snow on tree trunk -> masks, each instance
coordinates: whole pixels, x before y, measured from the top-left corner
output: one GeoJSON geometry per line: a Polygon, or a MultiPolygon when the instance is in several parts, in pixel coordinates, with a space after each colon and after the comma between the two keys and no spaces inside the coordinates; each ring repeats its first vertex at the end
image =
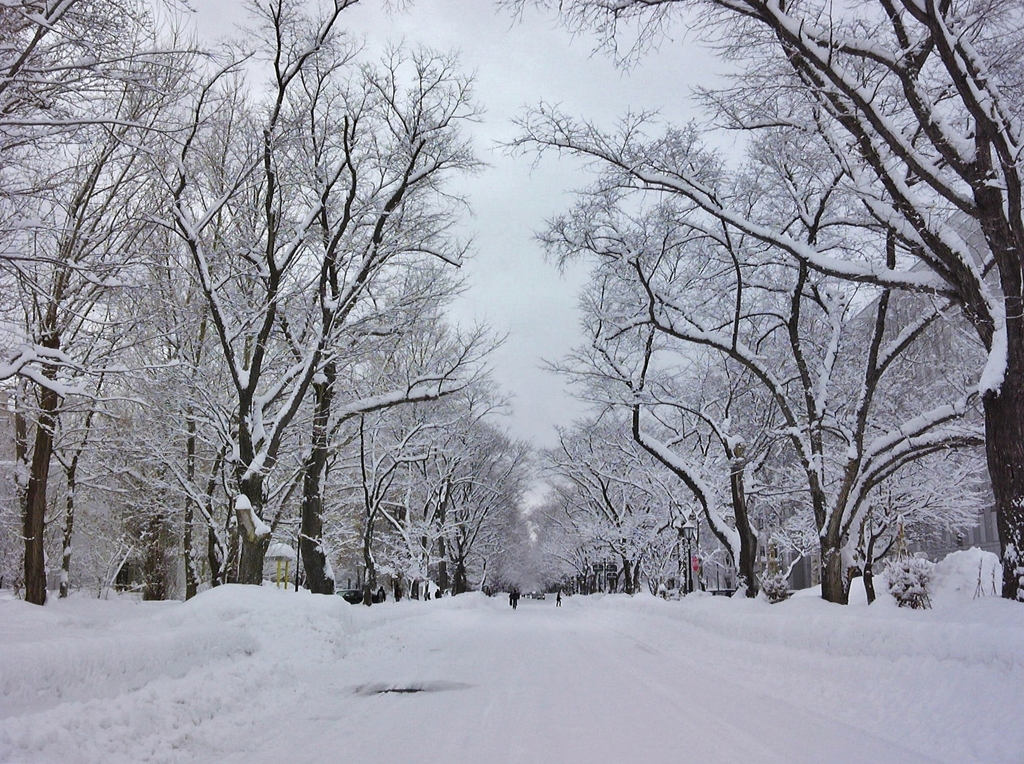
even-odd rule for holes
{"type": "Polygon", "coordinates": [[[456,595],[465,593],[469,591],[467,570],[465,558],[461,556],[457,561],[453,577],[453,587],[452,594],[456,595]]]}
{"type": "Polygon", "coordinates": [[[153,512],[143,533],[143,539],[145,543],[145,554],[143,562],[144,583],[143,590],[143,599],[149,601],[164,601],[171,595],[170,586],[171,563],[167,553],[166,533],[167,516],[162,512],[153,512]]]}
{"type": "Polygon", "coordinates": [[[730,485],[736,529],[740,537],[738,567],[739,576],[744,583],[746,597],[753,598],[758,595],[758,584],[756,572],[758,537],[751,524],[744,485],[745,462],[741,453],[731,460],[730,485]]]}
{"type": "Polygon", "coordinates": [[[70,573],[70,568],[72,553],[72,541],[74,529],[75,511],[77,458],[66,470],[67,489],[66,504],[66,512],[62,540],[61,573],[59,588],[59,598],[65,598],[69,595],[70,573]]]}
{"type": "MultiPolygon", "coordinates": [[[[193,526],[194,514],[191,496],[185,496],[185,502],[183,524],[182,549],[184,558],[185,574],[185,599],[189,600],[196,595],[198,588],[198,574],[195,557],[193,526]]],[[[186,473],[190,483],[195,480],[196,460],[196,427],[195,418],[189,414],[186,418],[186,473]]]]}
{"type": "Polygon", "coordinates": [[[270,528],[262,520],[257,508],[262,506],[263,479],[257,474],[241,481],[243,493],[236,496],[235,509],[239,530],[240,552],[237,581],[242,584],[258,585],[262,582],[265,556],[271,540],[270,528]]]}
{"type": "Polygon", "coordinates": [[[845,578],[845,569],[843,562],[841,549],[824,537],[821,543],[822,577],[821,581],[822,593],[822,598],[827,601],[839,604],[848,604],[848,591],[845,578]]]}
{"type": "Polygon", "coordinates": [[[224,548],[214,528],[209,525],[207,535],[207,561],[210,567],[211,585],[215,587],[226,583],[226,572],[225,565],[227,560],[224,548]]]}
{"type": "Polygon", "coordinates": [[[299,549],[306,576],[306,586],[313,593],[331,595],[336,589],[323,546],[323,485],[330,448],[330,420],[335,382],[337,377],[335,363],[326,363],[323,373],[313,379],[314,407],[311,450],[303,469],[303,491],[300,526],[299,549]]]}
{"type": "Polygon", "coordinates": [[[1024,556],[1021,552],[1024,547],[1024,374],[1024,370],[1008,370],[999,395],[986,395],[984,401],[986,424],[988,465],[995,499],[997,523],[1003,566],[1002,597],[1024,601],[1024,556]]]}

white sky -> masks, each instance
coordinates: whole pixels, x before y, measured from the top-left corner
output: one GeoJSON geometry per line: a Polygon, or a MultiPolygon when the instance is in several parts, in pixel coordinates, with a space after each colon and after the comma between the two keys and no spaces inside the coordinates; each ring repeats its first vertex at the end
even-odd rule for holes
{"type": "MultiPolygon", "coordinates": [[[[527,106],[544,101],[560,104],[565,111],[607,124],[626,110],[658,109],[670,121],[681,123],[697,117],[690,102],[690,88],[707,83],[713,64],[710,55],[690,41],[668,41],[628,72],[618,70],[604,53],[593,54],[595,39],[571,34],[559,27],[553,14],[530,10],[518,22],[487,0],[416,0],[399,12],[387,13],[381,0],[365,0],[344,12],[343,21],[352,32],[366,36],[370,49],[402,40],[460,52],[465,69],[476,74],[477,99],[486,111],[474,137],[480,155],[490,166],[477,176],[461,181],[456,191],[468,197],[474,215],[466,220],[466,233],[474,238],[473,258],[464,266],[469,288],[453,307],[453,320],[462,323],[484,321],[509,337],[492,359],[496,379],[514,398],[508,425],[512,434],[545,448],[557,442],[553,425],[568,425],[583,412],[583,406],[569,396],[561,379],[542,369],[543,360],[560,360],[580,341],[576,311],[577,294],[586,276],[580,266],[562,275],[546,259],[532,235],[543,228],[545,219],[566,209],[572,203],[571,191],[589,180],[574,163],[550,158],[535,166],[530,158],[509,158],[496,144],[516,135],[511,120],[527,106]]],[[[242,21],[240,0],[192,0],[201,34],[208,36],[230,33],[233,22],[242,21]]]]}

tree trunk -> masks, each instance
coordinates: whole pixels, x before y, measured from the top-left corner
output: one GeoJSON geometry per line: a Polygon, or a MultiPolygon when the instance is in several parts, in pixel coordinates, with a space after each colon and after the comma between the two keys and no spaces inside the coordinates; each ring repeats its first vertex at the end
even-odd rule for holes
{"type": "Polygon", "coordinates": [[[464,558],[460,557],[456,563],[453,580],[453,595],[465,593],[469,591],[468,582],[468,573],[464,558]]]}
{"type": "MultiPolygon", "coordinates": [[[[72,555],[72,542],[74,529],[77,489],[77,470],[81,456],[86,447],[96,409],[92,408],[87,413],[84,424],[82,441],[74,451],[69,463],[65,467],[67,489],[65,525],[63,534],[61,572],[59,598],[65,598],[69,595],[70,572],[70,562],[72,555]]],[[[98,395],[102,386],[103,378],[102,373],[96,391],[98,395]]]]}
{"type": "Polygon", "coordinates": [[[270,544],[270,535],[259,536],[252,539],[245,533],[240,533],[240,551],[237,581],[242,584],[255,585],[262,585],[265,556],[270,544]]]}
{"type": "Polygon", "coordinates": [[[322,497],[318,496],[303,500],[300,530],[299,547],[306,578],[306,586],[313,594],[334,594],[336,584],[328,569],[326,555],[323,548],[322,537],[322,497]]]}
{"type": "Polygon", "coordinates": [[[213,527],[209,525],[207,537],[207,559],[210,567],[211,581],[211,585],[215,587],[225,583],[225,555],[221,544],[213,527]]]}
{"type": "Polygon", "coordinates": [[[1002,596],[1009,599],[1024,600],[1024,396],[1024,368],[1015,368],[1015,364],[1009,364],[999,396],[987,395],[984,401],[987,458],[994,496],[1003,567],[1002,596]]]}
{"type": "MultiPolygon", "coordinates": [[[[16,390],[16,397],[14,417],[15,473],[15,487],[17,506],[23,508],[27,506],[26,498],[27,478],[30,471],[28,460],[28,429],[27,420],[24,413],[24,401],[25,397],[24,380],[20,380],[16,390]]],[[[22,581],[15,580],[12,587],[20,591],[22,581]]]]}
{"type": "Polygon", "coordinates": [[[826,539],[822,539],[821,543],[822,575],[822,598],[827,601],[839,604],[848,604],[848,591],[845,580],[841,550],[833,543],[826,539]]]}
{"type": "MultiPolygon", "coordinates": [[[[196,595],[198,586],[198,574],[196,568],[195,553],[193,539],[193,532],[194,510],[191,496],[186,496],[184,509],[182,542],[185,573],[185,601],[189,600],[196,595]]],[[[190,416],[186,416],[187,433],[186,448],[186,473],[189,484],[194,484],[196,467],[196,433],[195,420],[190,416]]]]}
{"type": "MultiPolygon", "coordinates": [[[[238,533],[241,546],[238,569],[238,583],[252,585],[261,585],[263,578],[264,559],[270,543],[270,534],[253,535],[248,532],[243,522],[239,519],[238,533]]],[[[263,477],[256,474],[240,482],[240,491],[249,499],[253,513],[262,520],[263,496],[263,477]]]]}
{"type": "Polygon", "coordinates": [[[44,539],[48,479],[53,445],[53,432],[56,422],[56,413],[60,400],[58,393],[47,387],[42,387],[40,393],[40,410],[27,488],[25,495],[24,522],[25,555],[24,560],[25,582],[25,600],[32,604],[43,605],[46,600],[46,577],[44,539]]]}
{"type": "Polygon", "coordinates": [[[147,601],[161,601],[167,599],[169,592],[168,580],[169,576],[169,566],[165,549],[164,536],[166,518],[163,513],[155,513],[151,517],[144,532],[145,549],[143,599],[147,601]]]}
{"type": "Polygon", "coordinates": [[[77,461],[77,454],[66,470],[67,489],[66,504],[66,513],[63,534],[60,583],[59,588],[59,598],[66,598],[69,593],[70,571],[70,562],[72,555],[72,541],[74,528],[77,461]]]}
{"type": "Polygon", "coordinates": [[[195,553],[193,538],[193,531],[194,511],[190,500],[187,500],[184,513],[182,542],[184,562],[185,580],[185,601],[195,596],[198,590],[198,572],[196,568],[195,553]]]}
{"type": "Polygon", "coordinates": [[[624,556],[621,556],[623,579],[623,588],[625,593],[631,595],[634,593],[634,585],[633,572],[631,568],[630,560],[624,556]]]}
{"type": "Polygon", "coordinates": [[[228,520],[226,532],[228,536],[228,542],[223,570],[223,583],[239,583],[239,575],[238,575],[240,551],[240,535],[237,521],[232,509],[228,508],[228,520]]]}
{"type": "Polygon", "coordinates": [[[373,522],[373,518],[366,518],[366,525],[363,535],[363,560],[364,564],[363,603],[368,606],[372,604],[373,593],[376,586],[376,576],[375,561],[373,555],[373,540],[374,536],[373,522]]]}
{"type": "Polygon", "coordinates": [[[314,384],[314,410],[311,451],[304,467],[299,544],[299,549],[306,576],[307,587],[311,592],[321,594],[335,594],[335,581],[330,573],[323,545],[323,484],[329,452],[329,425],[336,371],[335,363],[327,363],[323,371],[324,381],[314,384]]]}
{"type": "MultiPolygon", "coordinates": [[[[1006,359],[1002,383],[996,391],[986,391],[983,396],[986,430],[986,455],[993,492],[1003,571],[1002,597],[1024,602],[1024,397],[1024,253],[1024,238],[1020,233],[1019,217],[1015,223],[1006,218],[1008,204],[1011,218],[1019,215],[1021,183],[1018,175],[1013,186],[1001,188],[991,181],[993,174],[986,174],[984,180],[975,186],[975,199],[978,209],[978,219],[996,265],[1003,298],[1006,359]]],[[[982,325],[980,333],[983,340],[995,327],[982,325]]],[[[993,339],[985,345],[994,346],[997,341],[993,339]]]]}
{"type": "MultiPolygon", "coordinates": [[[[223,537],[218,531],[214,522],[214,497],[217,486],[217,477],[223,465],[224,451],[218,454],[213,467],[210,472],[204,498],[204,517],[207,527],[207,558],[210,569],[211,585],[215,587],[226,583],[227,569],[228,562],[231,558],[223,537]]],[[[227,533],[231,534],[229,526],[227,533]]]]}
{"type": "Polygon", "coordinates": [[[439,556],[437,568],[437,586],[442,591],[447,591],[449,587],[449,578],[447,566],[447,551],[444,537],[438,539],[438,556],[439,556]]]}
{"type": "Polygon", "coordinates": [[[745,596],[749,598],[757,597],[759,588],[756,572],[758,545],[758,538],[751,525],[744,485],[745,460],[739,456],[732,459],[730,482],[736,529],[740,537],[738,568],[739,574],[745,585],[745,596]]]}
{"type": "Polygon", "coordinates": [[[873,533],[873,522],[870,518],[870,508],[869,513],[862,527],[867,527],[868,531],[867,533],[868,537],[867,541],[863,567],[863,579],[868,605],[872,604],[876,599],[876,594],[873,582],[873,574],[874,552],[876,542],[878,537],[873,533]]]}

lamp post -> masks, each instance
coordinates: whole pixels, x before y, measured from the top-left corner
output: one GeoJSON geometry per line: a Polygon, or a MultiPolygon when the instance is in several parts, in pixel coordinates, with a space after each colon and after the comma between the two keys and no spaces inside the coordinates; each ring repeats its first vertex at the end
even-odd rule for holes
{"type": "Polygon", "coordinates": [[[694,589],[693,583],[692,558],[692,542],[696,538],[697,528],[688,517],[684,524],[679,527],[680,536],[686,541],[687,550],[686,569],[686,581],[685,594],[693,593],[694,589]]]}

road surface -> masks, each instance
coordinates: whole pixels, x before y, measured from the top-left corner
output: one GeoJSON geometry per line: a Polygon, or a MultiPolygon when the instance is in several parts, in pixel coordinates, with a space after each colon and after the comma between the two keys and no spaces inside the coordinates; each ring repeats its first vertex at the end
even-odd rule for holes
{"type": "MultiPolygon", "coordinates": [[[[894,659],[812,645],[787,645],[767,635],[774,610],[751,603],[721,603],[729,628],[704,626],[699,618],[676,617],[685,603],[570,597],[557,609],[554,600],[523,600],[514,612],[505,598],[474,595],[435,602],[391,603],[367,609],[330,598],[236,587],[188,602],[157,607],[74,603],[38,610],[17,602],[26,621],[0,652],[9,680],[0,679],[0,762],[181,762],[325,764],[603,764],[716,763],[808,764],[1020,761],[1012,746],[1000,748],[999,698],[1019,692],[1020,671],[910,655],[894,659]],[[990,719],[993,729],[976,729],[990,719]]],[[[807,612],[848,613],[816,607],[807,612]]]]}

